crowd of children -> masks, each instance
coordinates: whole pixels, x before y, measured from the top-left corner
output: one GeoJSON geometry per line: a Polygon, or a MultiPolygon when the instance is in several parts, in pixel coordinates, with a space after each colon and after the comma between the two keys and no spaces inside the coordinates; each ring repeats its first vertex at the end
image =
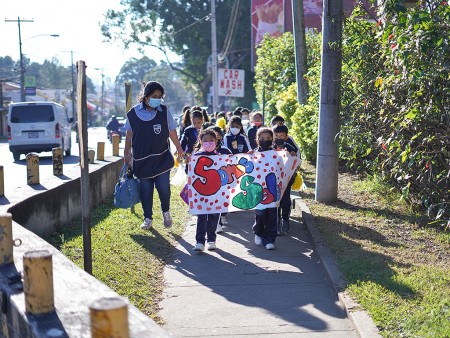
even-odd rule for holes
{"type": "MultiPolygon", "coordinates": [[[[200,155],[207,156],[222,154],[233,154],[261,152],[272,150],[286,150],[293,156],[300,156],[300,150],[292,138],[282,116],[277,115],[272,118],[270,127],[263,127],[263,115],[257,111],[250,114],[249,110],[238,106],[232,113],[218,112],[211,117],[200,106],[184,107],[182,121],[180,127],[180,143],[187,157],[200,155]]],[[[254,241],[256,245],[262,245],[268,250],[273,250],[276,237],[288,233],[290,228],[289,220],[291,207],[290,192],[296,176],[295,172],[288,184],[280,201],[279,207],[259,209],[255,209],[255,220],[252,228],[255,236],[254,241]]],[[[223,232],[222,226],[226,224],[226,214],[202,214],[197,216],[196,243],[193,251],[204,251],[206,243],[208,250],[215,250],[217,233],[223,232]]]]}

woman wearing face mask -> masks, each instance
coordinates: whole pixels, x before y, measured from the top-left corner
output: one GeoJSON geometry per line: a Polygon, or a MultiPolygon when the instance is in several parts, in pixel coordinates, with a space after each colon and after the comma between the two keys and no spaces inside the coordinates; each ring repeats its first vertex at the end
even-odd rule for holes
{"type": "Polygon", "coordinates": [[[243,129],[242,124],[241,118],[237,116],[230,117],[228,124],[228,128],[227,132],[224,137],[224,144],[233,154],[244,153],[248,153],[251,149],[248,139],[243,129]]]}
{"type": "Polygon", "coordinates": [[[169,137],[174,144],[177,150],[179,161],[184,155],[176,131],[176,124],[170,112],[166,106],[161,104],[164,96],[164,89],[159,82],[151,81],[143,84],[138,99],[138,104],[131,108],[127,114],[125,147],[124,152],[124,163],[132,165],[135,176],[140,179],[140,196],[145,218],[140,228],[147,230],[152,227],[153,215],[153,195],[155,186],[159,194],[165,227],[172,227],[172,222],[170,211],[170,186],[169,181],[170,171],[174,165],[174,160],[170,150],[169,137]]]}

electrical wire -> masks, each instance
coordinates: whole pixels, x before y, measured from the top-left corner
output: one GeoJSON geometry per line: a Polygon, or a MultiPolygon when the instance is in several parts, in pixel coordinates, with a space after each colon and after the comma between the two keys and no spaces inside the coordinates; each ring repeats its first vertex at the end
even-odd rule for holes
{"type": "Polygon", "coordinates": [[[230,16],[230,18],[224,42],[224,45],[221,52],[218,55],[218,59],[221,63],[222,62],[224,61],[234,40],[234,39],[236,32],[236,25],[238,17],[240,11],[239,11],[241,4],[241,0],[236,0],[233,5],[230,16]]]}

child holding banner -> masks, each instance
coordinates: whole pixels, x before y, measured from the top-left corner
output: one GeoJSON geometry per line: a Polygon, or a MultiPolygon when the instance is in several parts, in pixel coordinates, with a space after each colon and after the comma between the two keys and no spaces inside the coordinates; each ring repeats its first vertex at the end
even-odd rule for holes
{"type": "MultiPolygon", "coordinates": [[[[291,208],[291,200],[290,198],[291,188],[297,174],[295,172],[291,178],[281,199],[280,204],[278,208],[278,225],[277,234],[280,235],[287,234],[290,228],[289,220],[291,208]]],[[[293,145],[289,142],[288,129],[286,125],[282,124],[278,124],[273,127],[274,137],[274,150],[285,150],[289,152],[292,156],[296,156],[299,151],[297,147],[293,145]]]]}
{"type": "MultiPolygon", "coordinates": [[[[255,235],[254,241],[256,245],[264,245],[267,250],[271,250],[275,249],[274,243],[277,235],[277,210],[276,206],[271,208],[259,209],[255,209],[255,221],[253,227],[253,231],[255,235]]],[[[273,138],[273,132],[270,128],[262,127],[258,131],[256,137],[258,147],[256,148],[256,152],[262,152],[272,150],[273,138]]]]}
{"type": "Polygon", "coordinates": [[[262,125],[262,114],[259,112],[254,112],[251,117],[252,121],[252,126],[247,130],[247,134],[249,139],[250,146],[252,150],[256,148],[257,148],[256,138],[256,134],[258,130],[262,125]]]}
{"type": "MultiPolygon", "coordinates": [[[[208,245],[207,250],[214,250],[217,248],[215,243],[216,241],[216,230],[219,223],[220,213],[215,213],[213,214],[201,214],[197,215],[196,244],[193,251],[204,251],[205,247],[205,237],[208,245]]],[[[219,154],[216,149],[217,145],[217,139],[216,132],[212,129],[208,128],[200,132],[199,140],[196,146],[198,150],[194,152],[193,156],[210,156],[219,154]]]]}

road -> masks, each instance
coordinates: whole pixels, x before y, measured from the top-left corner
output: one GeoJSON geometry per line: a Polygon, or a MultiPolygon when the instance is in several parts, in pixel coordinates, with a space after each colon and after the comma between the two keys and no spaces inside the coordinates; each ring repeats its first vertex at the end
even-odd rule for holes
{"type": "MultiPolygon", "coordinates": [[[[27,183],[27,172],[25,156],[23,154],[20,161],[14,162],[13,156],[9,149],[8,142],[5,140],[0,140],[0,165],[3,166],[4,174],[5,196],[12,192],[19,187],[25,186],[27,183]]],[[[112,156],[112,146],[106,138],[106,128],[102,127],[88,128],[88,148],[97,151],[97,142],[105,142],[105,156],[112,156]]],[[[39,154],[39,172],[40,180],[53,175],[52,152],[43,152],[39,154]]],[[[79,152],[78,145],[75,140],[76,133],[72,131],[72,145],[71,156],[64,157],[63,164],[64,171],[69,168],[79,166],[79,152]]],[[[123,155],[124,140],[123,139],[119,145],[119,153],[123,155]]]]}

